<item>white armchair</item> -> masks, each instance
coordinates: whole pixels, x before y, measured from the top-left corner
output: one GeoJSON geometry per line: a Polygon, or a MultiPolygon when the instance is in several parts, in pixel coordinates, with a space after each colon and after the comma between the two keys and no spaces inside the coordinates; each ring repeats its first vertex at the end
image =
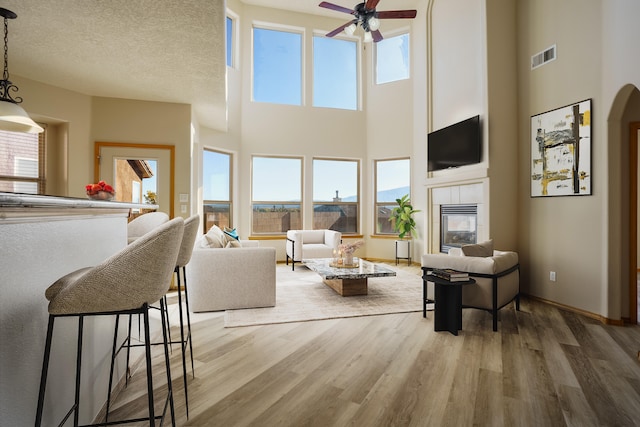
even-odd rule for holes
{"type": "Polygon", "coordinates": [[[333,230],[326,229],[322,230],[290,230],[287,232],[286,251],[286,266],[291,258],[293,271],[295,267],[295,262],[300,262],[304,259],[319,258],[331,258],[341,242],[341,233],[333,230]]]}
{"type": "Polygon", "coordinates": [[[476,283],[472,285],[466,285],[462,287],[462,306],[466,308],[476,308],[489,311],[493,318],[493,330],[497,331],[498,310],[515,300],[517,310],[519,310],[519,298],[520,294],[519,281],[519,262],[517,253],[510,251],[494,251],[492,243],[486,242],[479,245],[467,245],[467,255],[459,248],[451,249],[448,254],[426,254],[422,256],[422,268],[424,273],[423,278],[427,277],[426,273],[434,268],[441,269],[448,268],[469,273],[469,276],[475,279],[476,283]]]}

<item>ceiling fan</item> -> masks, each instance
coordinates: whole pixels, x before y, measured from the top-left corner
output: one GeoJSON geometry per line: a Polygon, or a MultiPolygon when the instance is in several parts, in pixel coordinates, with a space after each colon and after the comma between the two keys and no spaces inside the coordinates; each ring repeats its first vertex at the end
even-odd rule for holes
{"type": "Polygon", "coordinates": [[[319,6],[325,8],[353,15],[354,19],[326,34],[327,37],[332,37],[343,31],[350,35],[354,33],[358,24],[362,27],[365,32],[364,42],[372,41],[377,42],[381,41],[384,38],[378,29],[380,24],[379,19],[411,19],[416,17],[417,11],[413,10],[376,11],[376,7],[380,0],[366,0],[366,2],[357,4],[352,10],[335,4],[324,1],[319,4],[319,6]]]}

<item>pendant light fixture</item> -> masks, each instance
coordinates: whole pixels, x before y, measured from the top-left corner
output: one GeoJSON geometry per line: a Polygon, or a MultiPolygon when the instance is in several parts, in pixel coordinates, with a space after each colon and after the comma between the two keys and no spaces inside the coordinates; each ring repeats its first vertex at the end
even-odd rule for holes
{"type": "Polygon", "coordinates": [[[0,130],[28,133],[40,133],[45,130],[32,120],[23,108],[17,105],[23,101],[21,97],[12,97],[10,92],[17,92],[18,88],[9,80],[8,61],[8,19],[14,19],[18,16],[13,12],[4,8],[0,8],[0,14],[4,19],[4,70],[2,78],[0,81],[0,130]]]}

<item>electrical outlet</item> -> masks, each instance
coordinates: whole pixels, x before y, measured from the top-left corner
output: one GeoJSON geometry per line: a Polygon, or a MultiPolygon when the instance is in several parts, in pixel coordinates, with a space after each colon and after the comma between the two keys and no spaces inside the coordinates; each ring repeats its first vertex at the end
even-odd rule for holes
{"type": "Polygon", "coordinates": [[[187,213],[187,206],[185,205],[181,205],[181,213],[187,213]]]}
{"type": "Polygon", "coordinates": [[[549,274],[550,281],[555,282],[556,280],[556,272],[554,271],[550,271],[550,276],[549,274]]]}

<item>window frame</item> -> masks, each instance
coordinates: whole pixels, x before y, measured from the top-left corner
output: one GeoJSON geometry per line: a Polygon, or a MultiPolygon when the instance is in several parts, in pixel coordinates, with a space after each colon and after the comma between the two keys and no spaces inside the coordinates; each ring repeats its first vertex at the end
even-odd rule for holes
{"type": "MultiPolygon", "coordinates": [[[[46,194],[46,157],[47,125],[43,123],[38,123],[45,131],[37,134],[38,142],[38,176],[36,177],[21,176],[15,175],[0,175],[0,182],[19,183],[35,183],[37,189],[35,194],[40,195],[46,194]]],[[[16,157],[30,160],[34,160],[20,156],[16,157]]],[[[12,132],[16,134],[20,132],[12,132]]]]}
{"type": "Polygon", "coordinates": [[[339,206],[343,205],[350,206],[355,206],[356,212],[355,216],[356,224],[356,230],[353,232],[347,232],[336,230],[341,232],[343,236],[356,236],[361,235],[361,216],[362,212],[361,205],[361,166],[362,162],[361,159],[345,158],[334,158],[317,156],[319,157],[313,157],[311,162],[312,166],[311,178],[313,183],[316,180],[314,163],[316,160],[325,161],[329,161],[352,162],[356,163],[356,189],[357,193],[356,198],[356,202],[340,202],[318,201],[315,200],[314,193],[311,197],[312,207],[312,217],[313,229],[317,229],[315,227],[316,222],[315,217],[316,205],[330,205],[339,206]]]}
{"type": "Polygon", "coordinates": [[[405,157],[389,158],[377,159],[373,160],[373,219],[372,223],[373,229],[373,235],[382,237],[395,236],[397,237],[398,233],[392,230],[389,232],[378,232],[378,218],[380,207],[389,207],[389,210],[398,206],[397,202],[378,202],[378,166],[380,162],[407,160],[409,169],[409,183],[408,181],[409,191],[408,193],[411,198],[412,191],[411,180],[411,159],[410,155],[405,157]]]}
{"type": "Polygon", "coordinates": [[[234,69],[239,69],[239,33],[239,22],[240,18],[238,14],[229,9],[226,9],[225,24],[225,38],[227,34],[226,27],[227,19],[230,19],[232,23],[231,36],[232,37],[231,44],[231,48],[228,44],[230,40],[226,39],[225,48],[225,56],[228,55],[228,51],[230,48],[231,55],[231,64],[226,64],[227,67],[234,69]]]}
{"type": "Polygon", "coordinates": [[[306,28],[272,23],[261,21],[253,21],[251,28],[251,46],[250,53],[251,57],[250,80],[250,98],[252,103],[268,104],[295,107],[302,107],[306,105],[306,65],[306,47],[306,28]],[[269,101],[260,101],[255,99],[255,29],[293,33],[299,35],[301,40],[300,47],[300,104],[291,104],[269,101]]]}
{"type": "Polygon", "coordinates": [[[208,230],[207,225],[207,213],[205,210],[205,205],[220,204],[229,204],[229,229],[234,227],[233,215],[234,214],[233,193],[233,181],[234,171],[233,167],[234,161],[234,153],[218,149],[203,147],[203,180],[204,178],[204,151],[206,151],[229,156],[229,187],[228,192],[229,196],[229,200],[210,200],[204,198],[204,181],[203,184],[203,201],[202,203],[204,220],[202,221],[203,231],[205,234],[208,230]]]}
{"type": "Polygon", "coordinates": [[[299,220],[301,229],[303,228],[304,218],[304,175],[305,171],[304,164],[304,156],[282,155],[271,155],[251,154],[250,167],[251,172],[250,181],[251,188],[250,192],[251,212],[251,236],[285,236],[288,230],[280,231],[261,231],[257,232],[254,228],[254,205],[279,205],[283,206],[288,205],[299,205],[300,218],[299,220]],[[279,159],[299,160],[300,164],[300,201],[284,200],[254,200],[254,175],[255,171],[254,158],[279,159]]]}
{"type": "Polygon", "coordinates": [[[408,49],[407,62],[408,60],[407,69],[408,73],[406,78],[405,78],[378,83],[378,60],[379,56],[378,51],[378,43],[373,44],[375,45],[373,56],[373,85],[380,86],[409,80],[412,78],[411,67],[411,56],[412,52],[411,37],[411,32],[409,27],[403,27],[385,35],[385,40],[387,40],[405,35],[407,35],[409,44],[408,49]]]}

